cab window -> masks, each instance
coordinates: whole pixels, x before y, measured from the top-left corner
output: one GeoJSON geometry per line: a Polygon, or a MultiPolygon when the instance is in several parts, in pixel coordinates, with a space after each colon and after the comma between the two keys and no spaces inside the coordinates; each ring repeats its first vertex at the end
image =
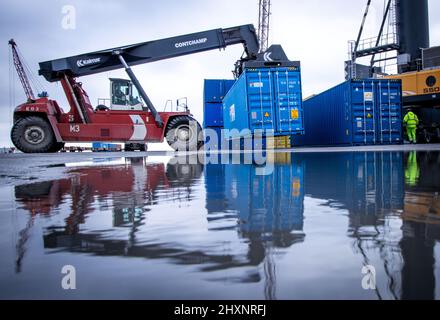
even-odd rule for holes
{"type": "Polygon", "coordinates": [[[113,94],[112,99],[112,103],[116,105],[127,105],[128,100],[129,90],[130,89],[128,83],[124,82],[113,82],[113,86],[112,90],[113,94]]]}

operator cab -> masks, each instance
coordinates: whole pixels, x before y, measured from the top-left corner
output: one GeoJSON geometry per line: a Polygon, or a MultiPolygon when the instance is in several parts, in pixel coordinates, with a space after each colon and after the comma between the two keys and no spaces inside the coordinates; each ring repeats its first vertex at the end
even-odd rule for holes
{"type": "Polygon", "coordinates": [[[130,80],[124,79],[114,78],[110,78],[110,99],[98,99],[98,105],[97,110],[109,110],[107,109],[118,111],[139,110],[141,111],[146,109],[145,105],[137,89],[130,80]]]}

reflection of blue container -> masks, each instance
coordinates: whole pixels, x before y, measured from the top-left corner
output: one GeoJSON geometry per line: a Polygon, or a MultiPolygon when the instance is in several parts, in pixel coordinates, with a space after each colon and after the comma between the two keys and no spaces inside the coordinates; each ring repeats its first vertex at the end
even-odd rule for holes
{"type": "Polygon", "coordinates": [[[275,164],[273,174],[269,175],[257,175],[257,166],[249,165],[225,165],[225,179],[226,183],[225,196],[227,199],[229,210],[236,211],[240,219],[240,230],[245,233],[254,233],[289,232],[293,230],[302,230],[303,224],[303,203],[304,199],[303,168],[302,163],[290,165],[281,165],[275,164]]]}
{"type": "Polygon", "coordinates": [[[292,138],[294,146],[355,145],[392,144],[403,144],[402,127],[402,97],[401,80],[373,79],[367,80],[353,80],[347,81],[316,96],[304,101],[305,135],[292,138]]]}
{"type": "Polygon", "coordinates": [[[275,136],[282,135],[290,135],[303,134],[304,127],[303,122],[302,97],[300,67],[293,67],[291,68],[274,68],[246,69],[227,94],[223,101],[223,111],[224,127],[227,129],[235,129],[242,132],[231,133],[227,138],[235,139],[241,137],[252,135],[256,131],[265,130],[273,130],[275,136]]]}
{"type": "Polygon", "coordinates": [[[354,170],[353,179],[353,209],[355,212],[373,214],[380,213],[384,210],[388,211],[393,210],[403,210],[404,196],[403,154],[399,152],[378,152],[376,153],[353,153],[353,166],[354,170]]]}
{"type": "Polygon", "coordinates": [[[256,167],[252,168],[252,177],[250,181],[250,193],[249,210],[239,212],[242,223],[240,229],[244,232],[253,232],[262,233],[278,231],[283,231],[302,230],[303,226],[303,205],[304,197],[303,174],[302,167],[298,166],[284,165],[276,165],[273,174],[268,176],[255,174],[256,167]]]}
{"type": "Polygon", "coordinates": [[[355,152],[353,153],[326,153],[325,158],[325,165],[323,165],[322,157],[316,154],[308,153],[296,155],[305,163],[306,168],[304,177],[307,195],[314,198],[326,200],[330,206],[349,209],[351,224],[364,225],[374,225],[378,219],[377,215],[394,210],[402,210],[404,193],[403,160],[402,152],[355,152]]]}
{"type": "Polygon", "coordinates": [[[223,127],[223,118],[222,101],[225,96],[235,82],[235,80],[204,80],[204,119],[203,123],[204,127],[223,127]]]}
{"type": "MultiPolygon", "coordinates": [[[[226,211],[228,203],[225,197],[225,165],[219,164],[209,164],[205,166],[204,174],[205,172],[205,187],[207,195],[206,208],[208,210],[208,214],[213,213],[221,213],[226,211]]],[[[208,215],[208,220],[210,219],[208,215]]]]}

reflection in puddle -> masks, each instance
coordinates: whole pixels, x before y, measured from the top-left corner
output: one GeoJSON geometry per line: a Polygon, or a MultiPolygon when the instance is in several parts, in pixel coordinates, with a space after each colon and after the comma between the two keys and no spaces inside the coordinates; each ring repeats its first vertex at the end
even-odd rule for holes
{"type": "MultiPolygon", "coordinates": [[[[354,153],[299,154],[277,153],[269,157],[275,166],[271,175],[258,175],[258,166],[251,164],[184,164],[166,159],[160,161],[141,158],[120,159],[103,164],[94,162],[71,166],[69,178],[14,187],[19,210],[28,213],[28,220],[17,233],[15,273],[23,273],[23,264],[34,264],[25,256],[39,244],[31,243],[32,228],[41,228],[43,235],[44,257],[62,257],[60,253],[70,253],[69,259],[81,264],[78,253],[92,255],[94,265],[106,264],[103,257],[142,258],[146,262],[143,280],[154,284],[162,274],[154,271],[151,263],[155,261],[181,275],[174,285],[193,286],[187,293],[190,298],[213,298],[237,292],[239,298],[289,299],[296,298],[434,299],[440,290],[436,276],[436,246],[440,238],[440,200],[439,153],[408,153],[391,152],[377,153],[358,152],[354,153]],[[377,288],[369,293],[361,288],[361,269],[363,265],[373,265],[378,272],[377,288]],[[211,296],[198,294],[200,287],[210,288],[211,296]]],[[[173,286],[163,286],[162,292],[150,292],[158,297],[174,297],[173,286]]],[[[128,273],[114,275],[124,281],[139,281],[128,273]]]]}

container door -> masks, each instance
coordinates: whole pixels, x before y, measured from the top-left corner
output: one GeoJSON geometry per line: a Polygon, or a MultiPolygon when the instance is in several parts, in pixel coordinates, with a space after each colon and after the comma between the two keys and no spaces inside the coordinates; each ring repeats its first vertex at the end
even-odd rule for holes
{"type": "Polygon", "coordinates": [[[256,130],[274,130],[274,111],[273,94],[272,75],[269,69],[265,69],[263,70],[247,71],[247,89],[248,95],[249,117],[250,129],[253,133],[256,130]]]}
{"type": "Polygon", "coordinates": [[[223,107],[222,103],[205,103],[204,108],[204,127],[222,127],[223,125],[223,107]]]}
{"type": "Polygon", "coordinates": [[[376,115],[377,129],[377,139],[379,144],[398,144],[402,143],[402,113],[401,90],[401,83],[399,82],[387,80],[382,80],[377,83],[377,95],[376,102],[377,110],[376,115]]]}
{"type": "Polygon", "coordinates": [[[303,130],[303,116],[302,101],[300,71],[284,68],[272,69],[274,85],[274,93],[276,116],[275,115],[276,123],[276,131],[282,133],[295,133],[300,134],[303,130]]]}
{"type": "Polygon", "coordinates": [[[353,81],[352,86],[352,92],[351,94],[353,122],[353,138],[352,143],[355,145],[370,145],[376,143],[375,99],[375,94],[376,96],[374,81],[367,80],[365,81],[353,81]]]}
{"type": "Polygon", "coordinates": [[[205,80],[204,83],[204,103],[221,103],[223,98],[224,87],[223,80],[205,80]]]}

